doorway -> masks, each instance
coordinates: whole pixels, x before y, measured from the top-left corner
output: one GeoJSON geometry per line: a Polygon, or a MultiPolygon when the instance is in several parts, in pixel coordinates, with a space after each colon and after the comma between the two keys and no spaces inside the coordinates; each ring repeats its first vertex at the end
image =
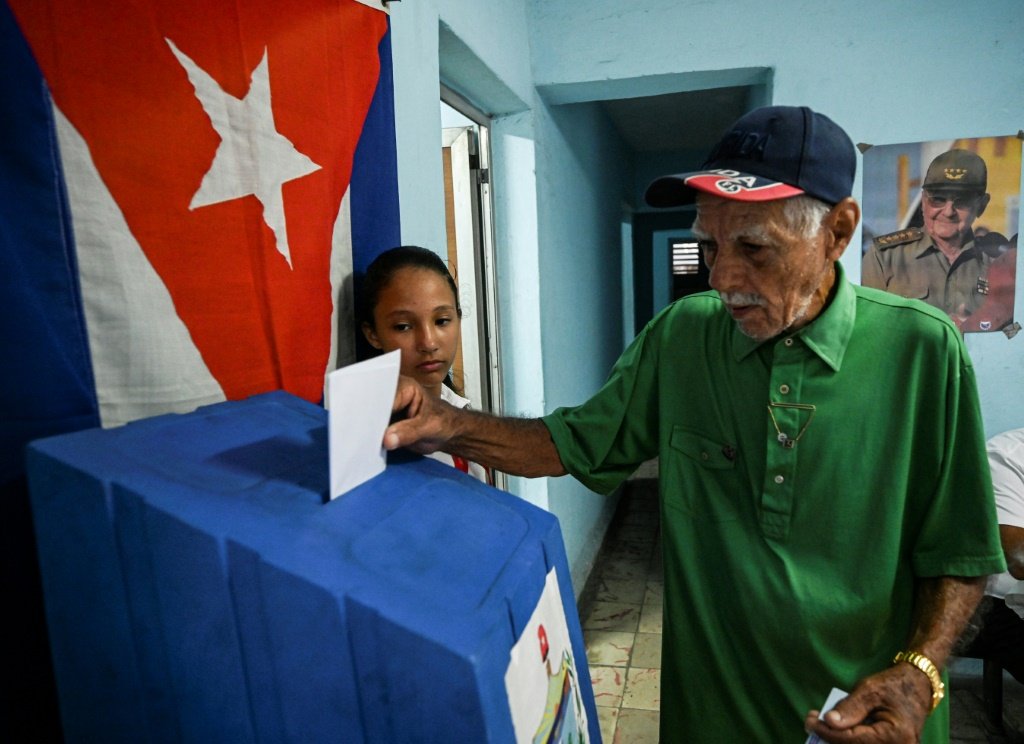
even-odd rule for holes
{"type": "Polygon", "coordinates": [[[461,348],[452,370],[454,386],[470,400],[474,408],[498,414],[502,412],[497,305],[490,178],[490,118],[454,92],[442,85],[441,92],[442,152],[448,263],[458,285],[463,314],[461,348]]]}

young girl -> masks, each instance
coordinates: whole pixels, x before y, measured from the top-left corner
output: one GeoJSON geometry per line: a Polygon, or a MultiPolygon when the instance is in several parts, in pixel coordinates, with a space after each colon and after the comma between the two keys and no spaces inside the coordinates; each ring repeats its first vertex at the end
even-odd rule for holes
{"type": "MultiPolygon", "coordinates": [[[[418,380],[427,392],[459,408],[466,407],[470,401],[457,394],[451,386],[449,372],[457,353],[460,341],[461,313],[456,285],[444,262],[433,252],[417,246],[401,246],[382,253],[368,267],[363,288],[362,331],[370,345],[383,352],[399,349],[401,353],[400,373],[418,380]]],[[[489,481],[487,472],[482,466],[438,451],[429,456],[453,466],[485,482],[489,481]]]]}

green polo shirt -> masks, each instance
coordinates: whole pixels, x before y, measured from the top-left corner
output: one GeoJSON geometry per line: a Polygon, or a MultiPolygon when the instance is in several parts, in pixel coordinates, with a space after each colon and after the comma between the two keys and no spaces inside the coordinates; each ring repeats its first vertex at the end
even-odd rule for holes
{"type": "MultiPolygon", "coordinates": [[[[792,335],[759,344],[741,333],[713,291],[678,300],[650,322],[621,357],[604,387],[581,407],[559,409],[545,418],[565,468],[590,488],[607,493],[650,457],[659,456],[665,584],[661,719],[662,742],[803,742],[805,712],[821,706],[833,685],[850,691],[858,679],[887,667],[909,634],[915,578],[948,575],[975,576],[1003,570],[974,374],[960,336],[948,318],[928,305],[848,283],[839,265],[834,299],[817,319],[792,335]],[[780,443],[779,431],[797,444],[780,443]]],[[[929,719],[923,742],[948,740],[946,703],[929,719]]]]}

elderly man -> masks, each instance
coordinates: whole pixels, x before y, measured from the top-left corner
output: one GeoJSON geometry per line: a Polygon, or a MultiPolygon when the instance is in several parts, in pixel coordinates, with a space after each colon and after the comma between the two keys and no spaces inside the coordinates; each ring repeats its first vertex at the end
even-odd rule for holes
{"type": "Polygon", "coordinates": [[[876,237],[862,259],[862,283],[907,297],[920,299],[946,312],[960,327],[984,303],[989,293],[989,272],[992,265],[1007,249],[1007,239],[999,233],[990,232],[979,237],[974,234],[972,225],[984,212],[990,200],[987,190],[987,168],[983,159],[974,153],[959,148],[938,155],[929,166],[922,186],[921,211],[923,227],[915,227],[876,237]]]}
{"type": "Polygon", "coordinates": [[[592,489],[609,493],[643,461],[659,456],[665,588],[660,734],[664,742],[797,742],[806,728],[834,742],[870,742],[945,741],[949,729],[940,671],[953,643],[981,596],[985,574],[1003,570],[973,372],[958,332],[944,315],[921,303],[850,284],[838,262],[859,224],[859,206],[850,195],[857,161],[850,138],[830,119],[804,108],[769,106],[738,119],[700,172],[660,178],[647,192],[655,207],[697,200],[699,235],[715,291],[681,298],[650,322],[616,364],[605,386],[588,401],[535,420],[497,418],[436,404],[409,380],[401,383],[394,405],[409,416],[386,431],[384,446],[447,450],[511,473],[534,476],[570,473],[592,489]],[[852,694],[820,720],[816,711],[834,685],[852,694]]]}

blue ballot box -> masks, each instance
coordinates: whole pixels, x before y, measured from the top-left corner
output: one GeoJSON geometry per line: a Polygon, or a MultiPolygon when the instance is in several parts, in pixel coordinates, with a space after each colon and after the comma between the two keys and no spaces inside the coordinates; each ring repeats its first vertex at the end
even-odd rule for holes
{"type": "Polygon", "coordinates": [[[600,741],[598,722],[564,548],[554,516],[432,460],[394,453],[384,474],[329,502],[325,411],[286,393],[273,393],[104,430],[94,429],[34,442],[28,450],[28,473],[63,726],[68,741],[321,742],[425,742],[600,741]]]}

